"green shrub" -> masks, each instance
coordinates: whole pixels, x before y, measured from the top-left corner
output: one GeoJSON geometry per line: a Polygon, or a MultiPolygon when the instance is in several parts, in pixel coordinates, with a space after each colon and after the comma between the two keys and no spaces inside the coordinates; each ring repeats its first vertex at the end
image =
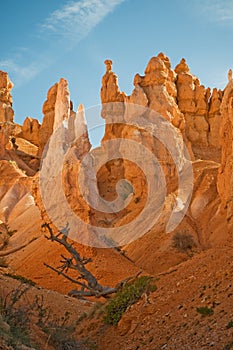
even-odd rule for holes
{"type": "Polygon", "coordinates": [[[228,329],[232,328],[233,326],[233,320],[229,321],[229,322],[226,327],[228,329]]]}
{"type": "Polygon", "coordinates": [[[143,293],[148,293],[157,289],[156,285],[152,284],[152,278],[148,276],[142,276],[132,283],[128,283],[120,290],[116,294],[110,301],[106,308],[106,314],[104,318],[105,323],[115,325],[119,322],[122,316],[128,307],[133,304],[139,300],[143,293]]]}
{"type": "Polygon", "coordinates": [[[204,307],[200,307],[196,309],[198,313],[199,313],[204,316],[209,316],[214,314],[214,310],[212,308],[204,307]]]}

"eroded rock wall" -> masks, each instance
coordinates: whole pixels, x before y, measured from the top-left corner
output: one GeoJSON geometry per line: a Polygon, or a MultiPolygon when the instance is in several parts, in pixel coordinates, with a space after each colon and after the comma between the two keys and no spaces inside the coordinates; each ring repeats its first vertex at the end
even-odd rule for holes
{"type": "Polygon", "coordinates": [[[230,228],[232,231],[233,225],[233,83],[232,76],[233,75],[229,74],[229,80],[228,84],[225,89],[220,109],[221,115],[221,126],[220,139],[222,147],[221,162],[221,167],[219,172],[218,181],[218,191],[220,195],[222,202],[222,209],[226,210],[230,228]]]}
{"type": "Polygon", "coordinates": [[[176,80],[177,94],[177,102],[179,109],[183,114],[185,119],[185,133],[187,138],[191,143],[193,152],[196,159],[210,159],[220,162],[221,147],[219,135],[220,129],[220,107],[222,99],[222,91],[215,88],[211,93],[210,88],[206,88],[200,84],[200,80],[191,73],[185,59],[182,59],[175,69],[177,76],[176,80]]]}
{"type": "Polygon", "coordinates": [[[13,122],[14,120],[14,112],[12,108],[12,102],[13,104],[11,93],[12,87],[13,89],[13,84],[10,80],[8,75],[6,72],[0,71],[0,123],[9,122],[13,122]]]}

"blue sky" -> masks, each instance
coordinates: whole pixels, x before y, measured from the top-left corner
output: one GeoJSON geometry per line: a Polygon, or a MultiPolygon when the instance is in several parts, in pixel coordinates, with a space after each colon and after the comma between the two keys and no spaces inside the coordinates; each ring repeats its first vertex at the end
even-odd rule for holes
{"type": "Polygon", "coordinates": [[[114,61],[113,69],[118,74],[120,89],[130,94],[133,87],[133,78],[136,73],[142,74],[150,58],[162,51],[170,57],[173,67],[179,62],[182,57],[186,58],[192,73],[198,76],[203,84],[207,86],[223,88],[227,82],[227,72],[229,68],[233,68],[233,0],[170,0],[164,1],[146,0],[44,0],[39,1],[21,0],[9,0],[1,3],[0,19],[1,23],[1,44],[0,69],[8,72],[15,85],[13,92],[15,121],[21,124],[27,115],[42,120],[42,105],[46,98],[47,89],[62,77],[68,79],[75,110],[81,102],[87,108],[100,103],[99,95],[101,84],[101,78],[105,71],[104,61],[107,57],[114,61]]]}

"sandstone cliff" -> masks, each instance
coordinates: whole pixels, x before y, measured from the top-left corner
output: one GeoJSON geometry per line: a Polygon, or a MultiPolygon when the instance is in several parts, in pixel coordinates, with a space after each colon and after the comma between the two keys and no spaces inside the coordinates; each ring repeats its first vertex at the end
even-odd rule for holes
{"type": "Polygon", "coordinates": [[[200,80],[190,73],[189,67],[187,66],[186,61],[182,59],[175,69],[177,76],[176,82],[177,92],[177,101],[179,109],[184,114],[185,120],[185,130],[187,138],[192,143],[192,148],[196,158],[220,161],[220,151],[221,147],[219,138],[220,122],[220,108],[222,96],[222,91],[215,88],[211,93],[210,88],[206,88],[200,84],[200,80]]]}
{"type": "MultiPolygon", "coordinates": [[[[70,208],[87,223],[102,228],[118,227],[129,223],[139,216],[147,202],[148,182],[141,168],[130,159],[124,158],[124,139],[145,145],[159,161],[166,180],[165,207],[156,230],[152,227],[156,240],[155,245],[167,244],[172,237],[168,235],[164,242],[160,242],[160,235],[165,229],[164,223],[185,198],[177,192],[179,180],[186,168],[186,161],[183,157],[178,166],[174,160],[173,149],[184,150],[179,142],[179,136],[183,139],[189,151],[194,173],[194,188],[189,209],[183,223],[182,230],[189,231],[201,249],[220,240],[218,233],[223,224],[226,216],[230,222],[233,210],[231,203],[231,144],[232,140],[231,119],[232,82],[231,78],[224,92],[216,89],[211,90],[201,85],[199,79],[193,75],[183,58],[173,71],[168,57],[161,53],[149,60],[144,75],[135,74],[133,93],[129,96],[119,90],[117,75],[112,71],[112,60],[105,60],[106,72],[102,79],[101,97],[102,105],[102,116],[107,122],[101,148],[94,150],[91,155],[97,160],[111,155],[112,150],[105,147],[105,141],[120,139],[114,159],[110,159],[98,171],[96,175],[91,171],[87,173],[89,181],[79,179],[81,187],[85,188],[87,198],[98,192],[100,197],[95,202],[96,208],[92,208],[82,197],[83,193],[76,185],[76,178],[83,159],[91,150],[85,119],[84,107],[80,106],[76,114],[73,109],[67,82],[64,78],[49,89],[43,108],[44,117],[41,125],[34,119],[27,116],[22,127],[14,123],[13,117],[6,126],[7,117],[1,122],[1,159],[15,161],[18,168],[25,171],[27,175],[33,176],[39,167],[40,158],[46,145],[51,140],[44,156],[49,154],[46,170],[51,181],[51,187],[48,193],[49,206],[54,207],[51,195],[52,188],[63,188],[70,208]],[[113,201],[117,198],[116,185],[121,179],[126,179],[131,183],[133,193],[126,183],[121,189],[126,206],[118,212],[104,212],[96,209],[102,200],[113,201]],[[172,124],[174,128],[170,132],[168,150],[164,138],[158,139],[158,133],[151,137],[155,121],[153,113],[158,113],[165,120],[172,124]],[[63,165],[58,162],[58,143],[62,141],[65,160],[63,165]],[[55,186],[54,177],[58,167],[62,165],[62,177],[55,186]],[[122,118],[118,124],[114,123],[115,117],[122,118]],[[217,181],[217,174],[221,159],[221,168],[217,181]],[[58,139],[65,135],[65,139],[58,139]],[[145,124],[148,129],[145,133],[145,124]],[[68,146],[69,152],[65,154],[68,146]],[[140,107],[135,109],[135,105],[140,107]]],[[[13,108],[10,93],[12,85],[6,73],[2,73],[2,80],[5,114],[7,106],[13,108]]],[[[34,184],[34,195],[44,220],[50,220],[43,205],[38,183],[40,175],[37,175],[34,184]]],[[[149,165],[149,176],[156,179],[155,184],[158,191],[162,186],[161,179],[157,176],[158,168],[152,161],[149,165]]],[[[129,256],[137,260],[137,250],[134,245],[126,247],[129,256]]],[[[56,217],[60,217],[60,221],[65,220],[65,211],[61,216],[62,201],[58,207],[56,217]]],[[[134,156],[134,146],[129,145],[127,154],[134,156]]],[[[146,236],[144,245],[151,244],[146,236]]],[[[2,212],[2,221],[7,220],[2,212]]],[[[57,201],[63,200],[57,195],[57,201]]],[[[44,196],[49,188],[46,186],[44,196]]],[[[149,218],[154,212],[148,213],[149,218]]],[[[175,230],[180,231],[180,226],[175,230]]],[[[84,235],[89,235],[88,230],[84,235]]],[[[152,252],[151,258],[155,258],[152,252]]]]}
{"type": "MultiPolygon", "coordinates": [[[[156,277],[158,289],[128,309],[117,327],[98,328],[101,322],[98,314],[97,327],[89,317],[75,334],[84,335],[88,331],[102,348],[118,349],[122,347],[128,350],[141,344],[149,349],[162,348],[170,349],[191,347],[197,349],[218,346],[222,347],[231,341],[232,267],[233,190],[232,186],[233,94],[232,71],[228,75],[229,82],[224,90],[204,88],[197,77],[193,75],[184,59],[173,69],[167,56],[161,53],[150,59],[143,75],[136,74],[132,94],[128,96],[119,89],[117,75],[112,71],[112,60],[105,60],[106,71],[102,79],[101,98],[102,105],[101,114],[106,124],[104,136],[100,147],[91,151],[84,106],[80,105],[76,114],[73,110],[67,81],[63,78],[49,89],[43,108],[44,117],[41,125],[35,118],[27,117],[22,126],[14,123],[11,94],[12,85],[6,73],[0,71],[0,220],[1,230],[8,226],[17,232],[10,238],[7,246],[1,252],[0,257],[7,257],[8,271],[30,278],[40,286],[67,294],[73,285],[47,269],[43,263],[48,262],[58,267],[62,249],[45,239],[41,227],[42,221],[50,222],[55,232],[59,229],[66,229],[69,234],[72,226],[76,231],[70,235],[80,254],[92,258],[90,269],[102,284],[114,285],[139,270],[156,277]],[[152,201],[149,212],[137,221],[148,203],[151,191],[149,180],[153,181],[152,192],[163,201],[161,211],[157,217],[157,203],[152,201]],[[192,245],[185,250],[174,248],[174,238],[179,233],[191,237],[192,245]],[[200,316],[196,311],[201,305],[213,311],[212,320],[200,316]],[[166,225],[172,217],[177,219],[184,209],[188,209],[181,221],[172,220],[169,232],[166,225]],[[151,223],[147,232],[135,236],[147,223],[151,223]],[[193,172],[190,195],[190,179],[187,174],[190,164],[193,172]],[[80,217],[85,226],[78,226],[73,216],[80,217]],[[106,232],[123,227],[115,236],[106,232]],[[119,204],[120,210],[103,211],[119,204]],[[104,242],[109,249],[97,249],[104,242]],[[160,198],[161,189],[165,184],[166,190],[160,198]],[[146,150],[140,153],[140,146],[145,146],[146,150]],[[118,242],[121,248],[112,248],[118,242]],[[91,230],[90,226],[96,226],[96,231],[91,230]],[[148,161],[147,150],[152,157],[148,161]],[[105,142],[110,140],[111,148],[105,142]],[[83,176],[78,177],[81,168],[83,176]],[[100,203],[103,210],[98,210],[100,203]]],[[[64,302],[59,308],[62,312],[66,306],[64,302]]]]}
{"type": "Polygon", "coordinates": [[[218,189],[222,202],[222,209],[226,211],[230,229],[232,232],[233,224],[233,188],[232,184],[233,164],[232,158],[233,152],[233,90],[233,86],[232,73],[230,69],[228,76],[229,81],[224,91],[222,102],[220,107],[221,117],[220,142],[221,141],[222,148],[221,167],[219,172],[218,183],[218,189]]]}
{"type": "Polygon", "coordinates": [[[14,120],[14,112],[12,108],[12,103],[13,103],[12,99],[11,92],[13,85],[9,78],[7,73],[2,71],[0,71],[0,123],[9,122],[13,122],[14,120]]]}
{"type": "Polygon", "coordinates": [[[220,108],[223,92],[215,88],[211,92],[210,88],[206,88],[200,84],[200,80],[191,73],[186,61],[183,58],[173,71],[168,57],[162,53],[157,56],[152,58],[147,65],[144,77],[137,74],[134,79],[135,88],[130,96],[126,96],[124,92],[119,91],[117,76],[112,71],[112,61],[106,60],[107,70],[102,80],[101,97],[102,103],[113,102],[126,102],[139,104],[154,110],[159,113],[182,131],[183,136],[189,148],[189,142],[196,159],[208,159],[220,161],[221,149],[219,136],[220,124],[220,108]]]}

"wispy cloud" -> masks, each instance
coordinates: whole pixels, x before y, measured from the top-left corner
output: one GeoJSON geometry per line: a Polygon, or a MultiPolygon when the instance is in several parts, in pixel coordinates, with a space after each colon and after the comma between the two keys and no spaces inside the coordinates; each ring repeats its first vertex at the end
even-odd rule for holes
{"type": "Polygon", "coordinates": [[[11,59],[7,59],[5,60],[0,61],[0,68],[6,71],[11,74],[10,75],[14,77],[14,81],[16,82],[17,86],[21,86],[22,84],[27,82],[31,80],[32,79],[44,69],[47,68],[47,64],[43,64],[45,63],[41,62],[40,66],[37,61],[29,63],[26,65],[21,65],[19,64],[15,61],[11,59]]]}
{"type": "Polygon", "coordinates": [[[45,21],[41,26],[42,29],[47,31],[51,33],[53,32],[69,39],[70,40],[77,40],[85,36],[111,12],[114,10],[117,5],[121,4],[125,0],[82,0],[80,1],[70,1],[62,8],[53,12],[45,21]]]}
{"type": "MultiPolygon", "coordinates": [[[[62,7],[54,11],[47,17],[43,23],[38,24],[38,33],[37,38],[38,44],[41,44],[41,40],[45,41],[45,37],[49,43],[48,47],[44,49],[44,52],[33,53],[35,58],[24,64],[20,63],[16,60],[8,59],[7,57],[0,61],[0,69],[2,68],[8,71],[11,75],[16,83],[16,86],[21,86],[32,79],[45,69],[49,67],[60,54],[60,53],[70,49],[76,45],[90,33],[101,21],[119,5],[126,0],[75,0],[69,1],[62,7]],[[57,40],[51,40],[55,36],[57,40]]],[[[22,57],[22,52],[30,48],[24,47],[22,51],[19,47],[14,57],[17,57],[17,54],[22,57]]]]}
{"type": "Polygon", "coordinates": [[[204,15],[208,16],[208,20],[212,21],[217,22],[220,24],[227,25],[233,25],[233,1],[231,0],[199,0],[198,3],[199,8],[204,15]]]}

